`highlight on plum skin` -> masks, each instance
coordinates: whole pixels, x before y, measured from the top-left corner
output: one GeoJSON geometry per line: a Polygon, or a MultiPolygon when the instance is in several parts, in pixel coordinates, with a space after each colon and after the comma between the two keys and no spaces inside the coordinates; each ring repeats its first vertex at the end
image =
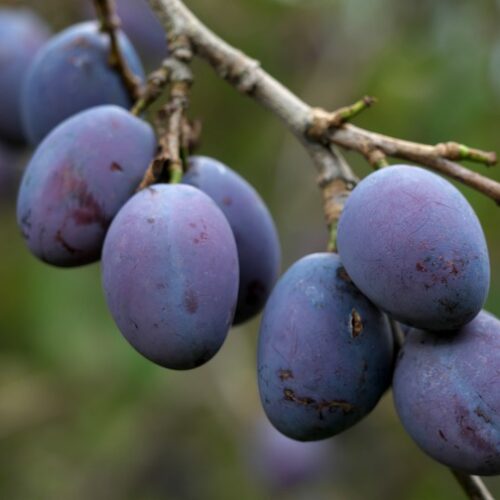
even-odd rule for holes
{"type": "Polygon", "coordinates": [[[7,141],[17,143],[25,143],[25,137],[21,117],[21,89],[28,70],[37,53],[50,37],[50,31],[47,25],[35,14],[30,10],[22,8],[17,9],[2,7],[0,11],[0,137],[7,141]]]}
{"type": "Polygon", "coordinates": [[[372,410],[390,384],[393,365],[393,341],[388,320],[354,285],[345,271],[338,256],[334,254],[320,253],[304,257],[293,265],[279,280],[266,305],[260,330],[258,352],[258,378],[261,400],[265,411],[272,424],[281,432],[291,438],[302,441],[317,440],[333,436],[354,425],[372,410]]]}
{"type": "Polygon", "coordinates": [[[415,329],[410,332],[399,355],[393,382],[394,399],[396,408],[405,429],[425,453],[445,465],[474,475],[500,475],[500,378],[498,374],[500,363],[500,320],[483,310],[474,320],[457,331],[449,332],[446,336],[415,329]]]}
{"type": "Polygon", "coordinates": [[[166,368],[182,370],[194,368],[207,362],[219,351],[227,335],[233,319],[238,290],[238,260],[236,246],[229,224],[221,211],[209,197],[196,188],[182,184],[170,185],[157,184],[140,191],[125,204],[112,223],[105,240],[102,262],[103,285],[108,306],[120,331],[132,346],[148,359],[166,368]]]}
{"type": "Polygon", "coordinates": [[[240,275],[240,286],[234,323],[239,324],[258,314],[262,309],[279,275],[281,256],[279,237],[271,214],[259,194],[245,179],[225,165],[214,159],[202,156],[195,156],[190,159],[190,166],[182,182],[197,187],[211,197],[226,216],[234,235],[238,251],[240,275]]]}
{"type": "Polygon", "coordinates": [[[69,267],[95,262],[100,258],[103,241],[110,222],[120,208],[133,193],[139,184],[147,167],[153,158],[156,150],[156,138],[150,125],[121,108],[114,106],[99,106],[75,115],[54,129],[38,147],[26,169],[20,187],[17,205],[18,224],[32,253],[45,262],[58,266],[69,267]]]}
{"type": "Polygon", "coordinates": [[[440,177],[421,168],[401,165],[382,169],[370,175],[360,182],[348,199],[339,222],[337,243],[340,255],[348,273],[362,292],[379,307],[401,322],[412,326],[438,331],[450,330],[461,327],[473,319],[484,305],[489,288],[490,274],[488,250],[480,222],[468,202],[454,186],[440,177]]]}
{"type": "MultiPolygon", "coordinates": [[[[98,105],[111,104],[128,109],[132,104],[126,88],[119,75],[109,64],[110,43],[108,34],[100,32],[97,22],[86,22],[72,26],[57,34],[40,50],[32,64],[26,77],[22,92],[22,115],[25,132],[31,143],[36,145],[56,126],[64,120],[79,112],[98,105]]],[[[119,42],[122,53],[132,72],[140,79],[144,80],[144,72],[137,53],[124,33],[119,32],[119,42]]]]}

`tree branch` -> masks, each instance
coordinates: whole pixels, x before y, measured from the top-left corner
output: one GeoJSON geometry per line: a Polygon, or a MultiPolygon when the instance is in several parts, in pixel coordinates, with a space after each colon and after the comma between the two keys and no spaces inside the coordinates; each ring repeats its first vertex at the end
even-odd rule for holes
{"type": "Polygon", "coordinates": [[[360,152],[376,167],[386,165],[385,156],[404,159],[421,164],[453,178],[479,191],[500,203],[500,183],[468,170],[452,160],[466,159],[483,162],[489,165],[496,163],[496,154],[472,149],[453,143],[435,146],[430,146],[404,141],[361,129],[344,122],[373,102],[365,101],[363,107],[347,107],[332,113],[312,108],[261,68],[258,62],[231,46],[203,25],[180,0],[148,0],[172,37],[182,34],[188,37],[196,53],[210,64],[221,78],[227,81],[239,91],[255,100],[278,117],[289,130],[299,139],[313,159],[320,173],[320,178],[345,181],[345,191],[349,191],[356,182],[356,177],[339,156],[336,145],[360,152]],[[319,123],[326,115],[331,119],[319,123]]]}

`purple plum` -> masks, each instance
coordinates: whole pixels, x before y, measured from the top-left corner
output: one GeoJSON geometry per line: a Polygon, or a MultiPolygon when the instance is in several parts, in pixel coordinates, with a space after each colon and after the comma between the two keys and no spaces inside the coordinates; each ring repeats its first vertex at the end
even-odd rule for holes
{"type": "Polygon", "coordinates": [[[402,165],[385,168],[368,176],[356,187],[347,201],[339,222],[338,233],[338,249],[347,271],[360,290],[380,308],[404,324],[429,330],[442,331],[456,329],[471,321],[483,307],[489,288],[490,273],[488,252],[484,235],[477,217],[468,202],[454,186],[437,175],[420,168],[402,165]]]}
{"type": "Polygon", "coordinates": [[[38,147],[26,169],[19,192],[17,210],[18,223],[31,251],[43,261],[57,266],[68,267],[90,263],[99,259],[105,235],[111,220],[136,189],[155,153],[157,143],[151,126],[120,107],[105,105],[84,111],[68,119],[53,130],[38,147]]]}
{"type": "Polygon", "coordinates": [[[105,241],[102,261],[103,285],[109,308],[122,334],[136,350],[150,360],[164,367],[178,370],[195,368],[211,359],[223,344],[233,319],[238,290],[238,260],[236,246],[229,224],[221,211],[209,197],[194,187],[179,184],[173,185],[158,184],[140,191],[123,206],[112,223],[105,241]]]}

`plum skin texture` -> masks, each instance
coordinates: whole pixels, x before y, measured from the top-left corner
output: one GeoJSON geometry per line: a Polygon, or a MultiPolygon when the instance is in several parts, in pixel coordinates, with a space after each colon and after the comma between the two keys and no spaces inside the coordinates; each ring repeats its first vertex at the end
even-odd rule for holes
{"type": "Polygon", "coordinates": [[[497,371],[500,366],[500,320],[483,311],[470,323],[458,330],[444,336],[421,330],[411,330],[399,355],[393,381],[394,400],[397,412],[406,430],[424,452],[436,460],[450,467],[474,475],[495,475],[500,473],[500,378],[497,371]]]}
{"type": "Polygon", "coordinates": [[[38,147],[26,169],[20,187],[17,204],[17,216],[18,224],[32,253],[45,262],[62,267],[71,267],[94,262],[99,259],[106,231],[112,219],[120,208],[134,192],[156,151],[156,138],[150,125],[119,107],[107,105],[93,108],[77,114],[56,127],[38,147]]]}
{"type": "Polygon", "coordinates": [[[240,274],[240,287],[234,324],[239,324],[246,321],[261,311],[279,275],[281,256],[280,242],[272,217],[260,196],[247,181],[235,172],[217,160],[201,156],[195,156],[190,159],[190,167],[184,177],[182,182],[198,188],[212,198],[225,215],[231,227],[237,244],[240,274]]]}
{"type": "Polygon", "coordinates": [[[50,36],[49,28],[34,13],[27,9],[18,9],[0,8],[0,136],[8,141],[18,143],[24,142],[24,134],[21,117],[21,90],[24,79],[34,58],[39,50],[43,46],[50,36]]]}
{"type": "Polygon", "coordinates": [[[281,432],[291,438],[302,441],[317,440],[333,436],[352,426],[372,410],[390,383],[393,364],[393,341],[387,317],[361,294],[348,277],[337,254],[320,253],[304,257],[293,265],[278,282],[266,305],[260,331],[258,353],[258,380],[262,404],[271,423],[281,432]]]}
{"type": "Polygon", "coordinates": [[[347,271],[356,285],[376,305],[402,323],[429,330],[443,331],[456,329],[471,321],[483,307],[489,288],[490,273],[488,252],[482,228],[473,210],[461,193],[446,180],[421,168],[401,165],[382,169],[366,177],[353,191],[346,204],[339,222],[337,243],[340,255],[347,271]]]}
{"type": "Polygon", "coordinates": [[[102,262],[103,284],[108,306],[122,334],[136,350],[150,360],[164,367],[181,370],[194,368],[203,364],[213,357],[223,344],[233,319],[238,289],[238,263],[236,245],[229,224],[220,210],[209,197],[194,187],[178,184],[174,185],[155,185],[138,193],[127,202],[114,219],[105,240],[102,262]]]}
{"type": "MultiPolygon", "coordinates": [[[[128,109],[132,103],[126,88],[116,70],[111,67],[108,60],[110,48],[109,38],[107,34],[100,32],[97,22],[85,22],[70,27],[55,36],[39,51],[28,72],[22,90],[22,116],[25,132],[30,142],[36,145],[58,124],[76,113],[95,106],[111,104],[128,109]]],[[[119,44],[125,59],[131,70],[140,80],[144,80],[144,72],[137,53],[123,32],[119,32],[119,44]]]]}

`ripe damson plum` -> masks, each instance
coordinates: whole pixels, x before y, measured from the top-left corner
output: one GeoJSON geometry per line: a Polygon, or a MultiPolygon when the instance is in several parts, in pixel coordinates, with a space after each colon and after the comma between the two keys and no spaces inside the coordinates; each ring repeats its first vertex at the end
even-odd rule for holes
{"type": "Polygon", "coordinates": [[[191,158],[189,170],[184,177],[183,182],[197,187],[213,199],[227,218],[235,238],[238,251],[240,275],[240,287],[234,324],[242,323],[258,313],[263,307],[279,274],[281,253],[279,239],[272,217],[260,196],[248,182],[235,172],[220,162],[211,158],[198,156],[191,158]]]}
{"type": "Polygon", "coordinates": [[[31,251],[45,262],[62,267],[76,266],[99,260],[106,231],[112,219],[120,208],[134,192],[155,153],[157,143],[151,126],[120,107],[105,105],[84,111],[68,119],[53,130],[38,147],[25,171],[18,196],[17,213],[18,223],[31,251]]]}
{"type": "Polygon", "coordinates": [[[37,17],[33,12],[27,9],[18,9],[0,8],[0,136],[5,140],[13,142],[24,142],[24,135],[21,117],[21,88],[28,69],[36,54],[49,37],[49,29],[42,20],[37,17]]]}
{"type": "MultiPolygon", "coordinates": [[[[22,113],[24,128],[29,140],[34,144],[40,142],[54,127],[67,118],[81,111],[98,105],[111,104],[127,108],[132,104],[126,88],[116,70],[109,65],[110,42],[108,34],[100,32],[98,24],[93,21],[75,25],[54,36],[38,53],[26,77],[22,93],[22,113]]],[[[144,73],[139,59],[133,47],[124,33],[119,32],[119,44],[125,59],[133,73],[140,79],[144,79],[144,73]]]]}
{"type": "Polygon", "coordinates": [[[347,201],[339,222],[338,235],[338,249],[347,271],[356,285],[373,302],[400,322],[423,329],[441,331],[459,328],[474,318],[483,306],[488,292],[490,276],[488,252],[483,232],[477,217],[468,202],[454,186],[437,175],[420,168],[402,165],[382,169],[368,176],[356,187],[347,201]]]}
{"type": "Polygon", "coordinates": [[[316,440],[333,436],[355,424],[373,409],[390,383],[393,364],[393,342],[388,320],[352,283],[336,254],[319,253],[308,256],[295,263],[278,282],[266,305],[260,331],[258,354],[258,377],[261,400],[265,411],[272,424],[285,435],[300,441],[316,440]]]}
{"type": "Polygon", "coordinates": [[[450,467],[475,475],[491,475],[500,474],[500,379],[498,372],[500,365],[500,320],[483,311],[471,322],[457,331],[449,332],[446,336],[415,329],[410,332],[399,355],[393,382],[394,399],[397,411],[406,430],[421,448],[434,459],[450,467]]]}
{"type": "Polygon", "coordinates": [[[139,192],[124,205],[112,223],[104,243],[102,264],[103,284],[108,306],[122,334],[137,351],[155,363],[170,369],[190,369],[203,364],[213,357],[223,344],[233,319],[238,289],[238,260],[236,246],[229,224],[221,211],[209,197],[194,187],[177,184],[173,185],[155,185],[139,192]]]}

